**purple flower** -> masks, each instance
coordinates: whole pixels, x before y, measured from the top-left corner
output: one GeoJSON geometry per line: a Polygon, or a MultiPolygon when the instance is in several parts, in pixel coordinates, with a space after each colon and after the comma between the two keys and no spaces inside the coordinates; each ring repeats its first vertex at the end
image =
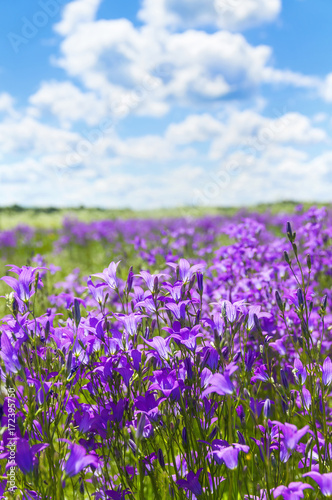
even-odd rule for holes
{"type": "Polygon", "coordinates": [[[245,363],[246,371],[251,372],[253,366],[255,361],[259,355],[259,354],[255,352],[250,349],[249,348],[245,354],[245,363]]]}
{"type": "Polygon", "coordinates": [[[267,367],[266,365],[262,365],[257,368],[256,369],[254,375],[251,379],[251,383],[255,383],[257,381],[269,382],[270,381],[270,377],[268,373],[267,372],[267,367]]]}
{"type": "Polygon", "coordinates": [[[166,304],[165,308],[172,312],[176,319],[180,321],[185,319],[186,308],[188,301],[183,301],[178,304],[170,302],[166,304]]]}
{"type": "Polygon", "coordinates": [[[149,272],[145,271],[141,271],[138,275],[134,275],[140,277],[145,281],[145,282],[148,288],[151,293],[154,291],[156,279],[158,280],[162,277],[168,277],[169,275],[164,273],[160,273],[152,275],[149,272]]]}
{"type": "Polygon", "coordinates": [[[190,281],[194,273],[198,271],[202,271],[205,267],[205,264],[198,264],[191,266],[190,266],[189,262],[185,259],[180,259],[178,264],[168,262],[167,265],[171,266],[174,269],[179,271],[179,279],[185,283],[190,281]]]}
{"type": "Polygon", "coordinates": [[[197,472],[196,474],[192,471],[191,471],[187,474],[186,479],[181,479],[176,482],[179,488],[182,488],[193,493],[196,496],[200,496],[203,492],[202,488],[199,482],[199,477],[201,473],[202,469],[201,467],[197,472]]]}
{"type": "Polygon", "coordinates": [[[83,446],[76,444],[71,444],[70,447],[71,450],[70,455],[64,467],[66,474],[70,477],[74,476],[84,469],[86,467],[90,465],[97,467],[99,463],[96,455],[88,454],[83,446]]]}
{"type": "Polygon", "coordinates": [[[318,485],[320,489],[323,496],[331,496],[332,494],[332,472],[323,474],[319,474],[321,473],[315,471],[311,471],[311,472],[306,473],[302,476],[305,477],[309,477],[315,481],[318,485]]]}
{"type": "Polygon", "coordinates": [[[298,500],[305,497],[303,491],[308,488],[313,489],[310,485],[305,483],[299,482],[291,482],[288,487],[282,485],[277,487],[274,491],[273,493],[275,498],[282,496],[284,500],[298,500]]]}
{"type": "Polygon", "coordinates": [[[169,339],[173,338],[176,342],[185,346],[189,349],[193,351],[195,350],[197,344],[196,339],[204,335],[199,333],[200,325],[195,325],[192,329],[186,328],[180,328],[181,324],[177,321],[173,323],[173,329],[166,327],[163,329],[170,333],[169,339]]]}
{"type": "Polygon", "coordinates": [[[235,388],[229,376],[239,368],[235,365],[231,366],[231,364],[226,371],[222,374],[217,373],[217,374],[211,376],[208,380],[209,387],[203,392],[203,397],[207,395],[212,393],[216,393],[220,395],[232,394],[235,388]]]}
{"type": "Polygon", "coordinates": [[[44,269],[46,268],[39,267],[35,268],[24,266],[21,269],[16,266],[12,266],[10,271],[18,274],[18,279],[10,276],[5,276],[0,279],[4,281],[14,290],[15,294],[14,293],[15,298],[20,300],[26,304],[35,291],[31,286],[35,280],[34,273],[40,269],[44,269]]]}
{"type": "Polygon", "coordinates": [[[175,400],[178,400],[180,396],[180,390],[183,386],[183,380],[179,379],[178,378],[175,370],[168,372],[168,370],[161,370],[159,371],[155,371],[153,378],[156,381],[150,386],[149,390],[154,391],[152,390],[157,390],[161,391],[166,398],[170,397],[175,400]]]}
{"type": "Polygon", "coordinates": [[[44,443],[34,445],[30,448],[28,440],[22,438],[17,440],[16,459],[17,466],[19,467],[24,474],[28,474],[33,471],[34,461],[34,455],[49,446],[48,444],[44,443]]]}
{"type": "Polygon", "coordinates": [[[302,363],[297,357],[294,361],[294,369],[293,371],[296,381],[302,385],[304,384],[307,377],[307,373],[305,368],[304,368],[302,363]]]}
{"type": "Polygon", "coordinates": [[[304,408],[308,411],[309,411],[310,405],[311,407],[312,397],[310,391],[303,387],[302,392],[302,403],[304,408]]]}
{"type": "Polygon", "coordinates": [[[328,356],[323,363],[322,374],[322,380],[324,385],[327,386],[332,383],[332,363],[330,358],[328,356]]]}
{"type": "Polygon", "coordinates": [[[228,469],[234,470],[238,465],[238,459],[240,451],[248,453],[250,449],[248,445],[235,443],[236,444],[229,445],[227,441],[221,440],[214,440],[212,443],[213,454],[215,461],[219,464],[224,463],[228,469]]]}
{"type": "Polygon", "coordinates": [[[137,326],[144,316],[139,313],[132,313],[127,315],[121,314],[116,314],[116,316],[123,325],[125,329],[126,333],[129,337],[135,337],[133,336],[137,334],[137,326]]]}
{"type": "Polygon", "coordinates": [[[1,336],[1,351],[0,353],[5,365],[6,370],[10,373],[17,373],[21,367],[20,363],[16,349],[12,345],[12,344],[7,335],[4,331],[1,336]]]}
{"type": "Polygon", "coordinates": [[[109,288],[113,290],[117,290],[118,288],[118,279],[116,275],[117,268],[120,262],[119,260],[117,263],[111,262],[108,267],[104,269],[102,273],[97,273],[92,275],[92,276],[97,277],[105,281],[109,287],[109,288]]]}
{"type": "Polygon", "coordinates": [[[232,323],[236,320],[237,314],[237,310],[235,306],[230,301],[226,300],[225,300],[221,302],[221,304],[222,310],[225,315],[230,323],[232,323]]]}
{"type": "MultiPolygon", "coordinates": [[[[129,495],[131,493],[129,489],[123,490],[121,488],[118,490],[106,490],[105,492],[108,496],[109,499],[116,500],[125,500],[125,496],[129,495]]],[[[105,498],[104,496],[102,497],[96,496],[96,499],[100,499],[105,498]]]]}
{"type": "Polygon", "coordinates": [[[249,402],[249,406],[255,418],[257,419],[260,417],[262,410],[264,406],[264,400],[255,400],[255,399],[251,397],[249,402]]]}
{"type": "Polygon", "coordinates": [[[156,350],[161,359],[167,360],[168,359],[171,352],[171,351],[168,344],[169,344],[163,337],[159,336],[154,336],[152,340],[147,340],[143,338],[144,342],[149,345],[152,349],[156,350]]]}
{"type": "Polygon", "coordinates": [[[93,297],[99,305],[103,304],[105,300],[105,292],[106,284],[102,283],[98,283],[95,285],[92,281],[90,276],[87,282],[88,288],[93,297]]]}
{"type": "Polygon", "coordinates": [[[290,456],[292,451],[294,451],[299,442],[302,438],[309,430],[309,426],[308,425],[299,430],[297,428],[295,425],[288,423],[283,424],[277,421],[272,422],[277,425],[281,430],[283,434],[283,439],[281,445],[280,457],[282,462],[287,462],[290,456]]]}

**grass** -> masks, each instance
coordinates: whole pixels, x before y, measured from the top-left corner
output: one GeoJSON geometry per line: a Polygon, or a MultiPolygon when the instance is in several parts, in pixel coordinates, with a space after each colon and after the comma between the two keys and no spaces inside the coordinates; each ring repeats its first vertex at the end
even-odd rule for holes
{"type": "MultiPolygon", "coordinates": [[[[156,219],[161,218],[187,216],[202,217],[206,215],[219,215],[230,216],[234,215],[241,210],[246,210],[249,212],[263,213],[268,212],[275,214],[282,212],[287,213],[293,213],[298,203],[291,201],[269,204],[263,204],[246,207],[180,207],[149,210],[140,210],[136,211],[129,209],[106,209],[81,207],[75,208],[56,208],[52,207],[44,208],[26,208],[15,205],[11,207],[0,207],[0,230],[12,229],[20,224],[27,224],[37,228],[55,229],[60,228],[64,217],[69,216],[85,222],[91,222],[95,220],[112,219],[133,219],[151,218],[156,219]]],[[[313,204],[312,202],[307,202],[302,204],[305,210],[310,208],[313,204]]],[[[317,207],[328,206],[332,207],[332,204],[317,203],[317,207]]]]}

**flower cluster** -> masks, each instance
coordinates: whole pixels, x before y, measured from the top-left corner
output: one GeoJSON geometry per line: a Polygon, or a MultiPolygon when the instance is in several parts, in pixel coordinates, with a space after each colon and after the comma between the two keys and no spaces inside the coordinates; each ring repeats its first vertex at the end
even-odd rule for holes
{"type": "Polygon", "coordinates": [[[16,485],[23,499],[65,498],[126,499],[282,499],[321,498],[332,495],[332,425],[331,298],[332,226],[329,213],[324,209],[311,208],[307,213],[297,212],[287,224],[284,216],[238,216],[233,219],[213,218],[191,221],[177,220],[146,224],[141,221],[77,224],[67,220],[56,245],[58,253],[65,245],[84,245],[88,241],[116,242],[113,261],[106,267],[92,272],[83,283],[76,269],[51,290],[45,285],[49,271],[57,272],[56,266],[46,265],[42,256],[35,259],[38,267],[10,265],[2,281],[12,292],[6,296],[9,313],[1,319],[1,422],[0,461],[2,468],[0,492],[4,494],[8,477],[6,470],[11,436],[7,388],[15,387],[16,485]],[[132,245],[132,264],[140,262],[140,268],[124,267],[129,255],[115,256],[132,245]],[[279,230],[284,225],[285,236],[279,230]]]}

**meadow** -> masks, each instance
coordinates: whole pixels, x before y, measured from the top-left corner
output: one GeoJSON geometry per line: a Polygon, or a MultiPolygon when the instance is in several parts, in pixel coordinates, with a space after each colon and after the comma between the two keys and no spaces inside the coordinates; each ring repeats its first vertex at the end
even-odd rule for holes
{"type": "Polygon", "coordinates": [[[207,209],[141,213],[78,209],[74,211],[5,209],[0,211],[1,293],[1,428],[0,457],[1,468],[0,491],[2,498],[33,499],[94,499],[98,500],[193,499],[318,499],[332,496],[332,413],[331,396],[332,374],[331,350],[332,250],[332,208],[290,204],[245,210],[207,209]]]}

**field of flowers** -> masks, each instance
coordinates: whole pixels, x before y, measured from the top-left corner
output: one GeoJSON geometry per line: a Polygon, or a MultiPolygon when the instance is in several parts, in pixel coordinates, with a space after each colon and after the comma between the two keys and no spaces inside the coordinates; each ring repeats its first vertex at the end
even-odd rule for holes
{"type": "Polygon", "coordinates": [[[313,500],[332,496],[332,330],[332,212],[320,207],[303,211],[300,206],[293,215],[240,213],[231,217],[222,216],[152,220],[112,220],[86,223],[67,218],[60,229],[36,229],[26,226],[0,232],[2,263],[0,427],[0,498],[121,500],[206,499],[313,500]]]}

